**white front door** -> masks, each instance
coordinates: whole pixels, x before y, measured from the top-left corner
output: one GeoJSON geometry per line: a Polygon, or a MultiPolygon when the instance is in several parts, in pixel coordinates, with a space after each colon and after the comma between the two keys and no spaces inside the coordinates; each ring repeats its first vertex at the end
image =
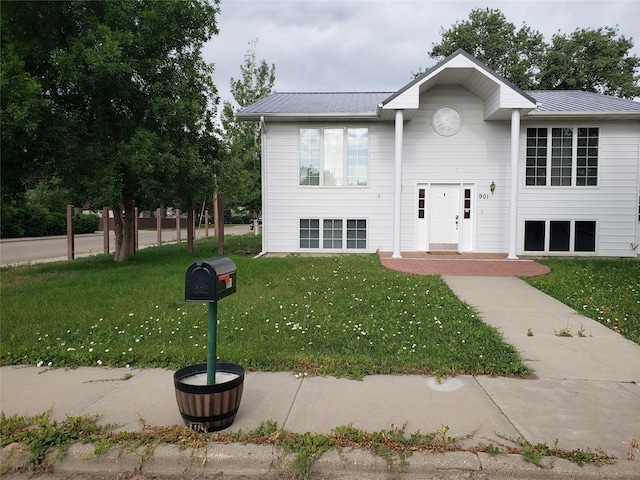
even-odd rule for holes
{"type": "Polygon", "coordinates": [[[460,185],[442,185],[432,184],[430,189],[429,216],[429,251],[459,251],[460,205],[460,185]]]}

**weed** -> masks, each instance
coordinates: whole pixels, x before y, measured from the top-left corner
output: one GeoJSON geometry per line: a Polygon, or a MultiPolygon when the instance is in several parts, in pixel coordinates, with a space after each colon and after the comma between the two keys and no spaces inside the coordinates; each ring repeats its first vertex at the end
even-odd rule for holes
{"type": "Polygon", "coordinates": [[[577,333],[578,337],[585,338],[587,336],[585,332],[584,326],[581,323],[581,328],[579,329],[577,333]]]}
{"type": "Polygon", "coordinates": [[[534,336],[534,335],[531,328],[528,328],[527,335],[528,336],[534,336]]]}
{"type": "MultiPolygon", "coordinates": [[[[99,455],[113,448],[126,449],[136,453],[140,458],[137,467],[141,472],[144,462],[153,454],[156,444],[172,444],[179,447],[205,451],[201,462],[206,462],[206,449],[210,442],[230,443],[234,442],[276,446],[284,453],[293,455],[293,459],[284,466],[296,480],[308,479],[311,474],[313,465],[326,451],[335,450],[341,452],[343,448],[365,449],[381,457],[386,461],[390,474],[398,477],[406,470],[407,458],[415,452],[442,452],[463,450],[459,443],[459,438],[448,436],[449,426],[443,425],[435,432],[423,434],[418,431],[408,436],[405,431],[405,425],[371,433],[355,428],[351,425],[337,427],[328,435],[305,433],[300,435],[281,428],[272,420],[261,423],[259,427],[249,432],[220,432],[213,434],[181,426],[152,427],[140,419],[141,429],[137,431],[111,432],[117,425],[97,425],[97,417],[76,416],[68,418],[61,422],[51,421],[48,412],[33,417],[7,416],[0,412],[0,448],[18,442],[26,446],[30,453],[29,469],[42,468],[45,457],[51,449],[56,449],[56,458],[63,456],[70,444],[76,442],[90,443],[94,445],[94,454],[99,455]]],[[[548,447],[546,443],[532,443],[525,440],[510,440],[515,446],[489,444],[485,446],[481,444],[469,451],[483,451],[495,456],[502,453],[520,454],[529,462],[542,467],[543,458],[564,458],[581,465],[588,463],[600,466],[613,461],[614,457],[600,450],[562,450],[557,447],[557,439],[553,447],[548,447]]],[[[633,450],[638,451],[638,441],[624,442],[630,446],[629,459],[633,459],[633,450]]],[[[475,432],[463,437],[467,439],[475,436],[475,432]]]]}
{"type": "Polygon", "coordinates": [[[520,446],[517,448],[510,448],[509,453],[515,454],[520,453],[525,460],[538,466],[543,467],[542,461],[544,457],[552,459],[561,458],[571,461],[581,466],[588,463],[598,466],[613,463],[616,458],[612,455],[608,454],[599,448],[583,450],[579,449],[573,450],[565,450],[558,447],[558,439],[554,439],[554,446],[550,447],[546,443],[533,443],[523,439],[514,439],[508,438],[509,441],[520,446]]]}
{"type": "Polygon", "coordinates": [[[546,443],[541,443],[533,444],[524,440],[522,443],[522,455],[525,460],[538,466],[542,466],[541,461],[543,457],[548,455],[549,449],[546,443]]]}
{"type": "Polygon", "coordinates": [[[493,456],[496,456],[502,453],[499,447],[494,445],[491,442],[490,444],[486,446],[487,453],[488,453],[493,456]]]}
{"type": "Polygon", "coordinates": [[[294,475],[295,480],[307,480],[311,474],[311,470],[313,463],[319,459],[325,452],[333,448],[329,441],[328,437],[307,432],[301,435],[289,433],[285,435],[279,445],[285,452],[295,454],[293,459],[286,469],[292,470],[294,475]]]}
{"type": "Polygon", "coordinates": [[[629,448],[626,456],[627,460],[634,460],[635,458],[635,453],[640,453],[639,446],[640,448],[640,442],[638,442],[638,440],[633,439],[630,441],[623,441],[623,444],[628,445],[629,448]]]}
{"type": "Polygon", "coordinates": [[[57,449],[56,457],[59,458],[65,454],[70,444],[77,442],[84,442],[104,435],[116,425],[101,426],[96,424],[98,416],[80,416],[70,417],[61,422],[50,421],[50,410],[39,415],[26,417],[15,415],[7,418],[4,412],[0,412],[0,446],[3,447],[16,442],[26,446],[30,454],[29,467],[34,468],[41,465],[47,453],[52,449],[57,449]]]}
{"type": "Polygon", "coordinates": [[[564,328],[558,331],[554,330],[555,335],[559,337],[573,337],[570,326],[567,323],[567,327],[564,328]]]}

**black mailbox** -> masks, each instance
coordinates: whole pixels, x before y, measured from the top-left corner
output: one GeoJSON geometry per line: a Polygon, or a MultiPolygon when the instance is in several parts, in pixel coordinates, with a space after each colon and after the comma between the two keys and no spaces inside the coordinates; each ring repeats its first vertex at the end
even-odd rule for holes
{"type": "Polygon", "coordinates": [[[234,262],[228,258],[216,258],[214,259],[202,260],[194,263],[187,269],[185,280],[185,301],[215,302],[227,296],[236,292],[236,266],[234,262]]]}

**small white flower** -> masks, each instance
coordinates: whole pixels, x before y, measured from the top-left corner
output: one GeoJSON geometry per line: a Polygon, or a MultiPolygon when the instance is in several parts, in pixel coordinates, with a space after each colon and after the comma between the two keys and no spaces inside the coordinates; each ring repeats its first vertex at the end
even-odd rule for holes
{"type": "Polygon", "coordinates": [[[99,365],[102,365],[103,361],[102,363],[102,360],[97,360],[97,362],[95,362],[99,365]]]}

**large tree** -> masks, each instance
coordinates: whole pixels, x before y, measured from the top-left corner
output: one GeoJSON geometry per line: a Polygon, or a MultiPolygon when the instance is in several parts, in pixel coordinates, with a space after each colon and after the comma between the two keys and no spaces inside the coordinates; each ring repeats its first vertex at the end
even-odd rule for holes
{"type": "Polygon", "coordinates": [[[441,31],[442,38],[440,44],[434,44],[429,56],[434,59],[441,60],[459,49],[463,49],[507,79],[521,88],[526,89],[533,87],[545,47],[542,34],[525,25],[516,30],[515,25],[507,21],[501,10],[485,8],[487,9],[475,9],[470,12],[468,20],[457,22],[449,29],[441,31]]]}
{"type": "Polygon", "coordinates": [[[63,2],[1,2],[3,70],[5,52],[12,52],[15,74],[5,82],[3,74],[3,124],[6,111],[38,110],[48,107],[37,124],[16,130],[9,142],[10,151],[25,154],[9,162],[44,169],[62,180],[78,199],[89,200],[94,205],[109,205],[116,214],[116,261],[128,259],[135,205],[184,202],[212,188],[212,159],[202,155],[202,142],[212,127],[217,95],[210,76],[212,69],[201,57],[202,45],[217,32],[215,20],[218,10],[218,1],[197,0],[157,2],[151,0],[87,1],[72,0],[63,2]],[[39,102],[29,95],[22,101],[17,95],[21,68],[32,89],[37,85],[39,102]],[[5,85],[12,92],[5,101],[5,85]]]}
{"type": "Polygon", "coordinates": [[[618,28],[605,27],[596,30],[578,29],[569,35],[557,34],[552,37],[552,43],[545,56],[539,77],[539,89],[570,89],[581,90],[628,98],[640,97],[640,58],[628,54],[634,44],[632,40],[618,35],[618,28]]]}
{"type": "Polygon", "coordinates": [[[231,78],[231,93],[235,102],[224,101],[221,119],[225,137],[226,149],[226,157],[217,171],[219,192],[225,199],[225,206],[250,210],[256,217],[261,210],[261,148],[260,125],[256,123],[236,121],[235,113],[272,93],[275,77],[275,65],[269,66],[265,60],[257,61],[256,56],[257,39],[249,42],[249,48],[245,56],[244,64],[240,66],[241,75],[240,79],[231,78]]]}
{"type": "Polygon", "coordinates": [[[439,61],[461,48],[471,54],[501,75],[523,89],[571,89],[584,90],[622,97],[633,98],[640,95],[639,74],[640,58],[628,54],[633,46],[633,40],[618,35],[618,28],[579,29],[569,35],[559,33],[553,36],[551,45],[546,44],[541,34],[524,25],[519,30],[497,9],[475,9],[470,12],[468,20],[457,22],[447,30],[443,29],[441,42],[434,45],[428,56],[439,61]]]}

